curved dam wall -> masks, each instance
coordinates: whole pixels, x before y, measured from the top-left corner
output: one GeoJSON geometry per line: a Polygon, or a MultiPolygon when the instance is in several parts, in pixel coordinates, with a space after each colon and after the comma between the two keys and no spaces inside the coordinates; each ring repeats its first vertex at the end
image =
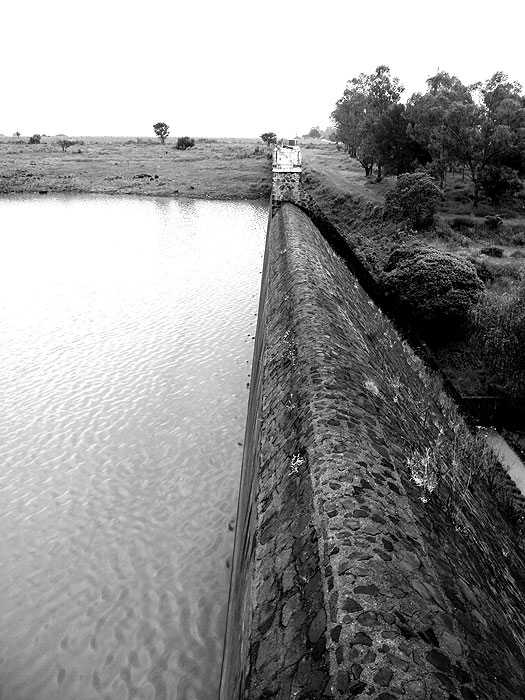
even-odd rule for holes
{"type": "Polygon", "coordinates": [[[409,468],[418,454],[424,455],[442,435],[454,439],[447,399],[429,391],[429,377],[416,357],[305,214],[291,204],[284,204],[269,223],[246,434],[220,695],[221,700],[345,698],[456,700],[523,700],[525,684],[525,549],[482,487],[463,493],[453,509],[446,507],[447,491],[439,484],[430,486],[409,468]]]}

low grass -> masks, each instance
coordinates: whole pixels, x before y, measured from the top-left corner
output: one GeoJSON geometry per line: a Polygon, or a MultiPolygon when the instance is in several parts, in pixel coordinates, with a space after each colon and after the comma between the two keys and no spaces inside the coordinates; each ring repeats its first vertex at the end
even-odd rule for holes
{"type": "Polygon", "coordinates": [[[193,148],[183,151],[176,150],[176,139],[167,139],[163,146],[158,139],[102,138],[78,137],[78,142],[64,153],[57,142],[58,138],[44,137],[39,145],[29,145],[26,140],[4,137],[0,142],[0,193],[19,193],[58,192],[147,195],[152,196],[182,196],[196,198],[229,199],[255,199],[269,197],[271,185],[271,162],[267,157],[267,148],[257,139],[197,139],[193,148]]]}

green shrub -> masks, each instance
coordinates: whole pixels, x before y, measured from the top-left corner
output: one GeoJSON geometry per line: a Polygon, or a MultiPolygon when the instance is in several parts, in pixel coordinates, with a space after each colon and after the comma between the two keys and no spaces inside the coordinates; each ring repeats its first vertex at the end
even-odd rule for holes
{"type": "Polygon", "coordinates": [[[428,247],[417,246],[410,248],[406,246],[393,251],[386,265],[382,280],[386,293],[396,301],[402,311],[408,314],[418,327],[425,332],[454,333],[468,324],[473,309],[485,294],[485,288],[474,267],[471,263],[451,253],[428,247]]]}
{"type": "Polygon", "coordinates": [[[182,137],[179,137],[177,141],[176,148],[178,150],[185,150],[189,148],[194,147],[195,143],[194,139],[186,136],[182,137]]]}
{"type": "Polygon", "coordinates": [[[429,175],[421,172],[406,173],[398,177],[395,185],[386,193],[385,198],[386,205],[385,212],[390,216],[408,221],[416,229],[420,229],[431,224],[439,202],[442,198],[442,192],[429,175]]]}
{"type": "Polygon", "coordinates": [[[497,246],[488,246],[481,249],[480,253],[491,257],[502,258],[504,254],[504,250],[497,246]]]}
{"type": "Polygon", "coordinates": [[[34,135],[30,137],[28,143],[31,144],[40,144],[41,142],[41,135],[37,134],[34,134],[34,135]]]}

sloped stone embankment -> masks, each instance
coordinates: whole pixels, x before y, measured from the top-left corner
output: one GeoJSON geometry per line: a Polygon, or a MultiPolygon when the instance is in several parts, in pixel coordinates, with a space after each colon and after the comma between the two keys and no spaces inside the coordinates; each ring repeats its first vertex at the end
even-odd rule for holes
{"type": "Polygon", "coordinates": [[[221,700],[348,698],[444,700],[521,700],[525,689],[525,549],[480,484],[452,496],[438,481],[425,490],[420,470],[416,478],[407,461],[431,448],[439,436],[455,436],[445,399],[430,393],[420,363],[305,214],[285,203],[269,226],[244,459],[221,690],[221,700]]]}

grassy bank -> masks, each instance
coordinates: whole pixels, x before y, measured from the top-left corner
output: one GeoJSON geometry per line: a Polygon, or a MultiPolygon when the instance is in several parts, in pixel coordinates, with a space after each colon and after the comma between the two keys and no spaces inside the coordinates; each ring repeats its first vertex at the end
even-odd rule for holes
{"type": "Polygon", "coordinates": [[[125,194],[222,199],[256,199],[269,196],[271,184],[271,162],[267,157],[267,148],[257,139],[197,139],[193,148],[184,151],[176,150],[176,139],[167,139],[163,146],[158,139],[100,138],[82,137],[63,153],[56,137],[43,137],[41,144],[29,144],[28,139],[0,138],[0,194],[17,193],[84,193],[125,194]]]}
{"type": "Polygon", "coordinates": [[[434,225],[417,232],[403,224],[386,219],[383,212],[384,196],[395,182],[395,177],[388,177],[378,183],[372,178],[366,178],[360,164],[335,148],[334,144],[312,143],[303,148],[304,173],[303,184],[325,215],[339,230],[376,279],[380,280],[387,261],[393,250],[402,246],[429,246],[455,255],[473,264],[485,286],[486,294],[484,304],[478,310],[472,326],[460,337],[430,336],[425,338],[444,372],[461,394],[468,396],[491,395],[516,398],[516,377],[512,376],[510,359],[500,341],[500,320],[509,306],[516,299],[525,276],[525,215],[523,198],[497,208],[484,201],[473,214],[468,182],[459,174],[451,174],[434,225]],[[504,222],[495,229],[485,222],[485,216],[498,214],[504,222]]]}

